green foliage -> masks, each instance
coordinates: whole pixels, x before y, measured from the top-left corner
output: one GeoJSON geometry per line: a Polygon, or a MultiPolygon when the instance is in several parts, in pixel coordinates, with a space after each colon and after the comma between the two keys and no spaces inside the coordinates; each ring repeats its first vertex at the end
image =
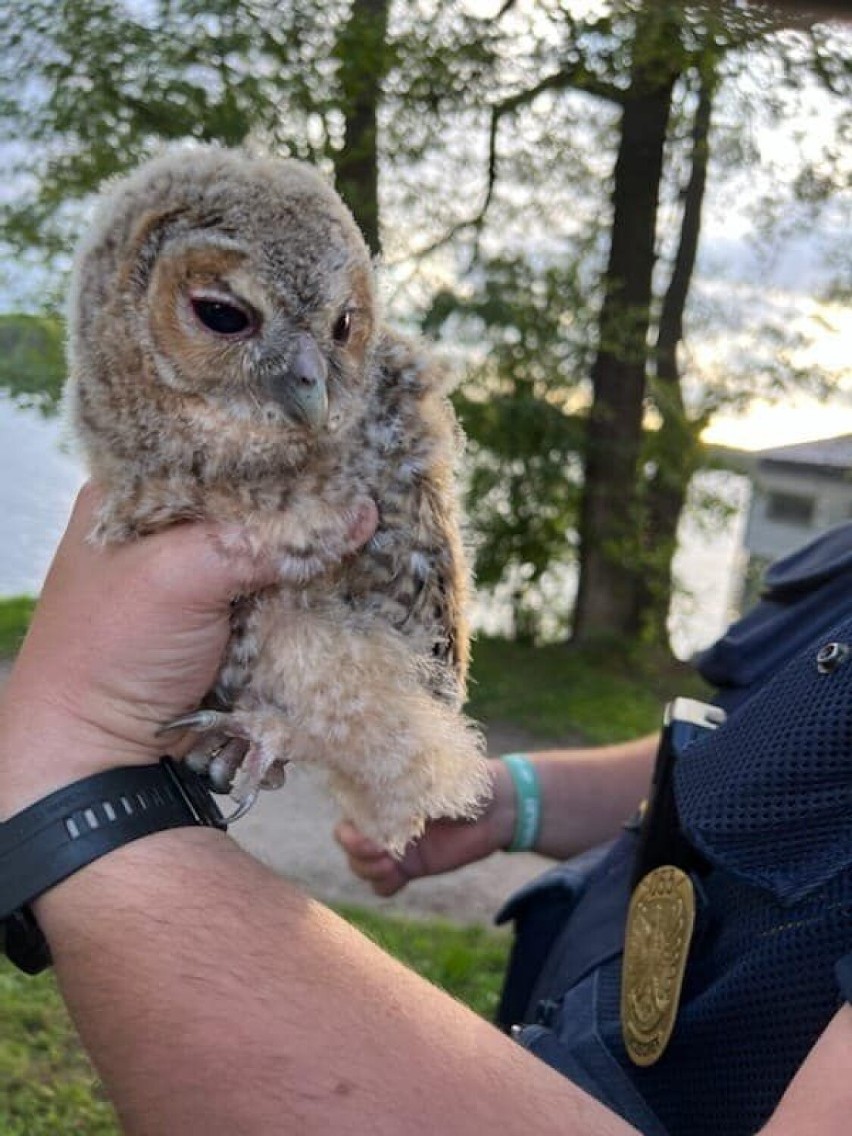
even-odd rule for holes
{"type": "Polygon", "coordinates": [[[34,598],[26,596],[0,598],[0,658],[11,656],[15,653],[23,640],[36,602],[34,598]]]}
{"type": "Polygon", "coordinates": [[[440,332],[448,339],[473,345],[481,362],[472,367],[454,402],[470,443],[468,451],[466,509],[476,540],[476,579],[481,589],[516,582],[515,629],[534,636],[539,630],[533,599],[543,575],[556,565],[572,562],[572,539],[580,493],[580,470],[584,424],[576,409],[587,363],[588,310],[580,300],[578,282],[571,267],[533,264],[525,257],[491,259],[480,265],[475,285],[460,293],[442,292],[436,296],[424,322],[425,331],[440,332]]]}
{"type": "Polygon", "coordinates": [[[482,721],[510,721],[544,737],[602,744],[629,739],[658,729],[663,703],[676,695],[706,697],[707,690],[691,669],[663,655],[640,652],[621,642],[581,649],[562,644],[536,647],[521,643],[481,637],[474,644],[468,713],[482,721]]]}
{"type": "MultiPolygon", "coordinates": [[[[105,178],[128,171],[164,143],[200,141],[262,148],[311,160],[328,168],[352,157],[346,150],[347,127],[364,111],[365,88],[381,81],[383,102],[418,104],[418,128],[431,118],[438,103],[457,102],[489,65],[489,21],[474,21],[436,5],[410,19],[402,11],[399,31],[392,29],[384,45],[375,38],[385,25],[385,3],[293,0],[285,5],[255,3],[251,0],[158,0],[142,6],[99,0],[24,0],[4,7],[5,48],[0,64],[0,119],[11,138],[21,142],[10,172],[23,191],[6,195],[0,214],[0,236],[14,249],[38,248],[51,257],[70,249],[81,222],[80,205],[105,178]]],[[[386,116],[394,156],[417,149],[410,114],[386,116]]]]}
{"type": "Polygon", "coordinates": [[[8,392],[15,401],[22,405],[37,406],[45,412],[56,411],[65,377],[64,334],[60,321],[54,317],[23,314],[0,315],[0,387],[8,392]]]}
{"type": "Polygon", "coordinates": [[[577,424],[523,387],[513,394],[494,395],[486,402],[460,395],[455,402],[462,423],[472,442],[469,452],[467,512],[477,536],[476,577],[481,588],[493,586],[519,572],[527,584],[536,584],[547,569],[570,558],[570,534],[574,524],[579,493],[577,424]]]}
{"type": "Polygon", "coordinates": [[[21,175],[27,190],[0,211],[2,236],[15,248],[38,247],[52,254],[68,249],[76,234],[79,214],[72,202],[86,198],[105,178],[128,170],[163,142],[191,139],[234,145],[256,138],[276,149],[320,159],[328,142],[319,115],[328,94],[328,61],[334,45],[329,9],[298,3],[285,6],[187,0],[133,6],[98,0],[30,0],[6,7],[6,48],[0,68],[0,111],[14,137],[28,142],[12,172],[21,175]],[[312,113],[320,129],[309,130],[312,113]],[[38,74],[38,85],[26,80],[38,74]]]}
{"type": "MultiPolygon", "coordinates": [[[[613,0],[580,14],[566,4],[504,4],[496,17],[479,17],[475,4],[370,0],[267,4],[246,0],[155,0],[143,5],[105,0],[23,0],[4,8],[7,49],[0,59],[0,119],[14,155],[0,212],[0,243],[47,256],[54,280],[84,216],[89,196],[101,181],[134,165],[163,142],[215,141],[293,154],[332,168],[375,248],[381,235],[387,274],[409,319],[429,309],[436,280],[448,290],[433,303],[429,322],[454,340],[467,335],[475,376],[457,399],[471,442],[470,512],[478,540],[478,578],[514,588],[517,626],[536,634],[539,593],[573,557],[592,361],[598,348],[645,361],[649,385],[633,401],[627,470],[612,473],[624,496],[622,557],[632,556],[637,578],[669,555],[671,542],[657,540],[634,482],[668,456],[658,452],[643,467],[635,406],[666,413],[652,384],[655,325],[672,270],[691,158],[688,141],[695,114],[696,76],[717,75],[719,108],[709,139],[710,175],[718,188],[761,160],[760,127],[777,125],[817,80],[837,107],[849,101],[848,40],[788,10],[783,33],[771,5],[649,3],[613,0]],[[602,308],[613,208],[610,192],[625,104],[676,73],[660,186],[661,220],[652,247],[654,295],[620,308],[602,308]],[[425,264],[411,267],[412,251],[425,254],[425,264]]],[[[722,402],[786,393],[818,378],[801,349],[798,313],[776,312],[774,334],[767,304],[732,289],[726,303],[706,294],[691,298],[675,356],[688,361],[683,411],[694,433],[722,402]]],[[[755,209],[755,217],[782,218],[788,199],[796,198],[813,218],[847,189],[842,115],[819,161],[803,151],[800,173],[755,209]]],[[[53,346],[43,375],[40,360],[5,366],[0,385],[32,398],[43,378],[55,392],[57,357],[53,346]]],[[[617,420],[622,407],[605,404],[592,421],[617,420]]],[[[630,248],[641,227],[634,216],[621,230],[630,248]]],[[[670,470],[685,482],[693,455],[670,470]]]]}

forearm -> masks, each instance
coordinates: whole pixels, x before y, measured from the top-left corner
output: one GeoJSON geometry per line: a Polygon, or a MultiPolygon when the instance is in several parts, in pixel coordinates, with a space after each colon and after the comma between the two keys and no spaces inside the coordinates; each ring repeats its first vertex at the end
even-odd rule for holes
{"type": "Polygon", "coordinates": [[[169,1136],[176,1132],[267,1134],[271,1132],[380,1134],[455,1133],[465,1136],[480,1127],[502,1132],[627,1136],[629,1127],[477,1017],[393,961],[357,932],[241,852],[226,836],[206,830],[178,830],[145,838],[103,858],[45,895],[35,909],[51,943],[62,991],[128,1133],[169,1136]]]}
{"type": "Polygon", "coordinates": [[[564,859],[613,837],[647,794],[657,745],[656,734],[632,741],[605,746],[533,753],[528,755],[538,771],[542,800],[541,823],[535,851],[550,858],[564,859]]]}
{"type": "MultiPolygon", "coordinates": [[[[657,746],[655,735],[610,746],[530,753],[526,755],[538,772],[541,792],[541,820],[534,850],[544,856],[562,860],[613,838],[647,793],[657,746]]],[[[493,791],[482,815],[474,822],[440,820],[429,824],[423,838],[410,844],[401,860],[393,857],[350,824],[344,822],[335,830],[354,874],[369,882],[378,895],[391,896],[412,880],[453,870],[511,847],[517,822],[517,795],[508,764],[495,758],[488,764],[493,791]]]]}

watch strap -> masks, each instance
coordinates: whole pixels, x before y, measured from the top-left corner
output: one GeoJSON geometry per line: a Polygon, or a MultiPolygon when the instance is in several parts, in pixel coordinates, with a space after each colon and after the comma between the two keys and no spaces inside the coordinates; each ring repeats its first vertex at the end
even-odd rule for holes
{"type": "Polygon", "coordinates": [[[38,974],[52,965],[52,958],[49,946],[29,907],[23,907],[0,922],[0,954],[5,954],[17,968],[30,975],[38,974]]]}
{"type": "Polygon", "coordinates": [[[163,757],[157,764],[123,767],[99,773],[58,790],[0,824],[0,922],[19,911],[35,898],[91,862],[126,843],[158,831],[187,826],[208,826],[224,830],[227,824],[212,797],[205,778],[169,757],[163,757]]]}

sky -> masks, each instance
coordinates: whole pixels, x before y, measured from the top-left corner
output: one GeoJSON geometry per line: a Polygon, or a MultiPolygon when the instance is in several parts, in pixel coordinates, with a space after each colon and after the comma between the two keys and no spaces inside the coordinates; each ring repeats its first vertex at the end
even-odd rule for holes
{"type": "MultiPolygon", "coordinates": [[[[808,371],[818,368],[834,376],[834,390],[829,397],[800,394],[770,402],[757,398],[747,409],[717,413],[703,436],[706,441],[751,450],[852,433],[852,310],[847,303],[825,301],[825,293],[840,272],[849,270],[848,254],[852,219],[852,162],[847,151],[829,168],[823,155],[831,148],[835,125],[820,91],[810,89],[795,109],[776,123],[750,123],[758,160],[745,176],[754,180],[751,186],[742,176],[714,193],[710,190],[703,220],[698,267],[717,294],[728,288],[730,303],[727,322],[731,364],[749,326],[767,315],[810,342],[790,355],[794,364],[808,371]],[[829,207],[811,213],[807,206],[791,202],[781,211],[776,229],[762,228],[761,205],[766,183],[790,184],[803,156],[818,170],[831,169],[837,181],[847,176],[847,191],[829,207]]],[[[724,358],[724,345],[714,343],[718,356],[724,358]]],[[[845,45],[852,54],[852,36],[845,36],[845,45]]]]}
{"type": "Polygon", "coordinates": [[[749,451],[760,450],[790,444],[852,434],[852,408],[847,401],[838,397],[823,402],[812,398],[799,397],[789,402],[773,405],[757,402],[745,411],[717,415],[712,425],[701,435],[705,442],[749,451]]]}
{"type": "Polygon", "coordinates": [[[842,375],[840,387],[827,398],[801,394],[772,402],[757,399],[745,410],[718,413],[702,436],[705,442],[749,450],[754,450],[852,433],[852,309],[837,304],[821,306],[804,296],[801,300],[804,321],[816,319],[816,337],[810,350],[803,352],[798,362],[804,365],[813,364],[842,375]]]}

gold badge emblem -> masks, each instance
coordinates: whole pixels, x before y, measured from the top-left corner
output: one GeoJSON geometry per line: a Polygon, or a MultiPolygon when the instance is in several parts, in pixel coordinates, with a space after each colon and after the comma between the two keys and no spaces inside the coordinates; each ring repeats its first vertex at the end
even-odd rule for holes
{"type": "Polygon", "coordinates": [[[653,1065],[663,1053],[671,1036],[679,1004],[683,978],[695,921],[695,901],[693,885],[688,875],[676,867],[667,865],[654,869],[643,878],[634,890],[628,912],[622,971],[621,1000],[622,1033],[629,1057],[637,1066],[653,1065]]]}

